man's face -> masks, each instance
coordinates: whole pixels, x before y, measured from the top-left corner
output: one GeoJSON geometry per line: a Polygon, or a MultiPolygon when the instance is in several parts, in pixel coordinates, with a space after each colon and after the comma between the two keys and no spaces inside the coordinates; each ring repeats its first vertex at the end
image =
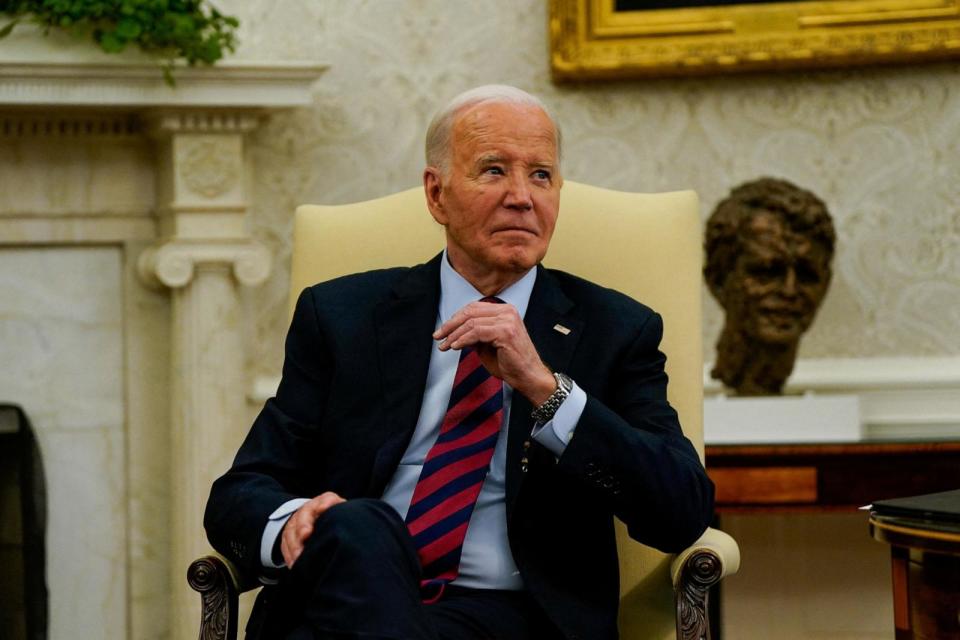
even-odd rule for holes
{"type": "Polygon", "coordinates": [[[467,108],[455,118],[451,132],[451,155],[447,175],[443,175],[438,168],[428,167],[423,175],[430,212],[446,229],[448,255],[452,265],[471,282],[498,280],[508,281],[539,263],[545,254],[556,224],[561,183],[553,125],[544,112],[535,106],[500,103],[486,103],[467,108]]]}
{"type": "Polygon", "coordinates": [[[798,341],[804,331],[810,326],[830,280],[829,255],[826,248],[804,236],[793,232],[774,214],[765,212],[754,216],[741,232],[741,250],[733,273],[728,276],[724,289],[724,306],[727,313],[727,322],[735,325],[740,333],[749,338],[763,343],[786,344],[798,341]]]}

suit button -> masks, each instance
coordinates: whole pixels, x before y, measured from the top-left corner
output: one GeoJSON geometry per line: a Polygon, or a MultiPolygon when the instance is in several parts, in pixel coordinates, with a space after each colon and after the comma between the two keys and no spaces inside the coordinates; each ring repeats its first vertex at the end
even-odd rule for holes
{"type": "Polygon", "coordinates": [[[599,469],[598,465],[594,462],[588,462],[585,466],[585,471],[589,474],[596,473],[599,469]]]}

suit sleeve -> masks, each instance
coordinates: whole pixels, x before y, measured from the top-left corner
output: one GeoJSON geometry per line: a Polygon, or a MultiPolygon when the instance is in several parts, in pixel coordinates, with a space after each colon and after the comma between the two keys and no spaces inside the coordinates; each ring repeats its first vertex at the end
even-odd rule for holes
{"type": "Polygon", "coordinates": [[[625,523],[632,538],[666,552],[677,552],[687,547],[701,535],[712,519],[714,491],[692,444],[683,434],[675,411],[666,400],[667,377],[664,368],[666,358],[659,348],[663,327],[660,315],[651,313],[616,360],[603,393],[603,401],[588,393],[586,405],[570,441],[558,463],[558,470],[574,476],[585,485],[592,496],[608,505],[614,514],[625,523]]]}
{"type": "Polygon", "coordinates": [[[310,482],[316,475],[318,436],[318,429],[329,391],[332,368],[330,353],[318,328],[313,298],[308,288],[299,297],[286,341],[282,379],[276,395],[266,402],[240,448],[230,469],[214,482],[203,519],[208,538],[215,549],[252,574],[263,574],[263,567],[260,562],[260,544],[264,528],[275,509],[291,499],[316,496],[323,490],[310,482]]]}

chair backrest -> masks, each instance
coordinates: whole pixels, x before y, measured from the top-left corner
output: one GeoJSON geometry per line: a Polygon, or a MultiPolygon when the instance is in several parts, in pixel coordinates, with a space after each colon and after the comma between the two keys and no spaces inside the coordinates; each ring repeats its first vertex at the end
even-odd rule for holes
{"type": "MultiPolygon", "coordinates": [[[[664,336],[661,348],[667,355],[670,401],[678,411],[685,432],[703,457],[702,415],[701,274],[702,251],[698,198],[693,191],[647,194],[618,192],[568,181],[562,187],[560,215],[544,265],[561,269],[623,292],[659,311],[664,319],[664,336]]],[[[375,200],[340,206],[303,205],[297,209],[294,227],[291,284],[291,307],[301,289],[313,283],[346,274],[378,268],[422,263],[444,247],[444,233],[427,211],[423,190],[419,187],[375,200]]],[[[617,528],[621,570],[621,629],[624,640],[674,638],[674,606],[667,559],[660,553],[628,540],[623,527],[617,528]]]]}

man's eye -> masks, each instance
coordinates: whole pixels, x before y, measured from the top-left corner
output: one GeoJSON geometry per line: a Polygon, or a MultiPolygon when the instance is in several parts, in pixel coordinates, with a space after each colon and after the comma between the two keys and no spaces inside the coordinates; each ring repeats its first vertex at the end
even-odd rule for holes
{"type": "Polygon", "coordinates": [[[802,262],[797,264],[796,269],[796,276],[799,281],[806,284],[816,284],[820,282],[824,275],[816,266],[802,262]]]}
{"type": "Polygon", "coordinates": [[[541,180],[548,180],[552,177],[549,171],[541,169],[534,172],[534,178],[541,180]]]}
{"type": "Polygon", "coordinates": [[[502,168],[495,166],[485,168],[485,173],[496,175],[503,175],[503,171],[502,168]]]}

